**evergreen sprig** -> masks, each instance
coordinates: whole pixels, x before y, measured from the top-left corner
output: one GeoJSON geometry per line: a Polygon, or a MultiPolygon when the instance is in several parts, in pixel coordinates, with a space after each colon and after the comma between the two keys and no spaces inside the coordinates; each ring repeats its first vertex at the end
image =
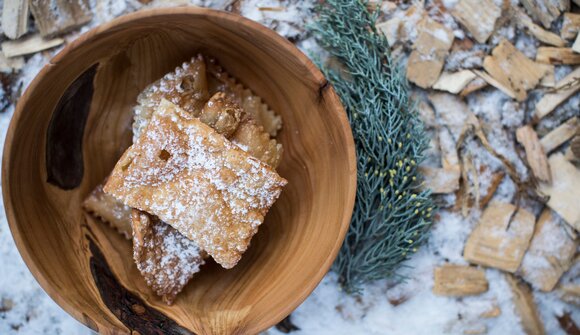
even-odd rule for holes
{"type": "Polygon", "coordinates": [[[348,292],[359,292],[363,283],[397,275],[397,268],[425,239],[431,225],[434,207],[428,190],[422,188],[417,166],[423,159],[423,154],[428,145],[428,138],[414,106],[409,98],[409,90],[404,70],[393,62],[386,38],[376,30],[375,24],[379,10],[369,13],[366,1],[354,0],[325,0],[317,8],[317,19],[311,28],[320,43],[341,66],[331,68],[320,66],[338,93],[348,114],[356,144],[358,176],[355,207],[350,228],[333,268],[339,274],[341,283],[348,292]]]}

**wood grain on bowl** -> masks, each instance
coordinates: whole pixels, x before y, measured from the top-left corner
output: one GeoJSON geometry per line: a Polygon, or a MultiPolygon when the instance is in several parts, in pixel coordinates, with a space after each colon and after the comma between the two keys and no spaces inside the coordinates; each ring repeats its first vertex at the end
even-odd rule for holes
{"type": "Polygon", "coordinates": [[[94,330],[106,334],[137,332],[146,333],[250,334],[259,332],[281,320],[307,297],[328,270],[342,242],[350,221],[355,194],[356,170],[354,146],[348,121],[336,94],[315,66],[289,42],[261,25],[232,14],[196,8],[174,8],[134,13],[92,30],[69,45],[42,70],[19,101],[5,144],[2,175],[3,193],[9,224],[19,250],[31,271],[49,295],[69,313],[94,330]],[[284,126],[278,138],[286,150],[278,172],[289,181],[240,263],[232,270],[225,270],[211,261],[186,287],[172,306],[167,306],[147,287],[131,258],[131,244],[109,227],[83,213],[81,203],[85,196],[107,176],[122,153],[131,143],[132,105],[143,88],[198,52],[215,56],[227,70],[264,99],[283,118],[284,126]],[[73,150],[78,139],[82,170],[63,161],[44,158],[51,152],[55,135],[62,150],[73,150]],[[76,80],[94,66],[96,70],[92,84],[92,100],[80,90],[73,94],[76,80]],[[61,117],[68,127],[51,128],[51,120],[61,117]],[[64,98],[73,108],[58,116],[64,98]],[[83,101],[90,105],[86,122],[83,126],[83,101]],[[70,148],[63,140],[70,138],[70,148]]]}

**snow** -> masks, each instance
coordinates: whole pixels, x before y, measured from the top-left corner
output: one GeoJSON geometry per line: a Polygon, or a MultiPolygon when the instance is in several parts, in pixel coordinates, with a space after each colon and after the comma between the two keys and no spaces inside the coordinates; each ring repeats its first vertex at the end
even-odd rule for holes
{"type": "MultiPolygon", "coordinates": [[[[437,199],[443,208],[439,213],[428,241],[402,268],[403,281],[383,280],[366,286],[363,295],[347,295],[341,291],[335,274],[329,273],[313,293],[292,315],[292,322],[301,329],[293,333],[297,335],[318,334],[461,334],[465,331],[487,328],[487,334],[524,334],[511,299],[511,291],[503,273],[493,269],[484,270],[490,286],[488,292],[477,296],[460,298],[440,297],[432,293],[434,267],[446,264],[467,264],[462,255],[465,241],[481,217],[480,210],[471,210],[466,218],[448,208],[454,204],[455,194],[448,194],[437,199]],[[490,310],[494,306],[500,307],[501,313],[497,318],[481,319],[480,314],[490,310]]],[[[2,208],[0,212],[0,261],[2,273],[0,277],[0,334],[91,334],[89,330],[60,309],[43,291],[27,269],[15,246],[2,208]]],[[[528,172],[517,152],[513,136],[514,130],[531,119],[535,103],[541,96],[540,92],[532,91],[527,102],[519,103],[507,97],[495,88],[488,87],[466,98],[467,107],[481,120],[491,146],[514,163],[520,176],[525,177],[528,172]]],[[[325,57],[313,38],[304,32],[304,26],[312,17],[311,10],[316,0],[238,0],[240,14],[265,24],[296,43],[299,48],[312,57],[325,57]]],[[[505,37],[528,57],[533,58],[538,45],[535,39],[516,29],[510,23],[499,28],[486,45],[476,44],[471,50],[454,52],[447,58],[445,68],[450,71],[481,66],[482,57],[478,52],[485,55],[505,37]]],[[[68,42],[89,29],[125,13],[144,8],[187,4],[225,9],[233,0],[155,0],[146,6],[135,0],[89,0],[95,16],[88,25],[66,36],[68,42]]],[[[580,310],[560,300],[558,293],[543,293],[534,289],[533,293],[547,334],[564,334],[555,317],[569,312],[576,324],[580,324],[580,310]]],[[[475,168],[479,172],[478,179],[481,192],[488,187],[493,173],[503,169],[499,160],[483,149],[476,139],[467,139],[466,148],[471,153],[475,168]]],[[[580,94],[576,94],[537,124],[538,133],[545,133],[578,112],[580,94]]],[[[48,53],[40,53],[29,57],[15,85],[27,86],[56,49],[48,53]]],[[[417,27],[422,11],[418,10],[410,17],[404,17],[408,4],[403,4],[398,8],[389,12],[389,16],[403,19],[407,47],[417,38],[417,27]]],[[[516,183],[506,176],[495,193],[493,201],[513,202],[516,192],[516,183]]],[[[456,38],[463,39],[465,34],[449,14],[439,13],[439,21],[454,32],[456,38]]],[[[13,110],[13,105],[0,115],[0,137],[3,142],[13,110]]],[[[560,282],[580,284],[580,262],[564,276],[560,282]]],[[[439,129],[439,124],[433,134],[440,134],[443,146],[453,148],[455,141],[446,128],[439,129]]],[[[570,73],[571,67],[557,66],[555,74],[557,80],[570,73]]],[[[525,201],[522,206],[537,215],[539,211],[538,203],[525,201]]],[[[442,0],[443,5],[450,10],[459,0],[442,0]]],[[[273,327],[264,333],[274,335],[283,334],[273,327]]]]}

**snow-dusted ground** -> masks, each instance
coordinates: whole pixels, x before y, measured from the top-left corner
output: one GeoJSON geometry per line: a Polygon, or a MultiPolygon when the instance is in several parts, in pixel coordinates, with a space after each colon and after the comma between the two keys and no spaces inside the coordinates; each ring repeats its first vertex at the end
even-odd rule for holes
{"type": "MultiPolygon", "coordinates": [[[[408,279],[404,282],[380,281],[366,287],[363,296],[349,296],[340,291],[335,275],[330,273],[313,293],[292,315],[292,322],[300,329],[293,334],[462,334],[466,331],[486,329],[488,334],[524,334],[511,300],[512,296],[503,273],[494,269],[485,269],[490,291],[478,296],[459,298],[438,297],[432,293],[434,268],[447,262],[455,264],[467,264],[462,255],[464,243],[480,216],[480,211],[472,211],[467,218],[449,210],[442,210],[430,236],[429,242],[414,255],[402,272],[408,279]],[[484,320],[479,315],[495,306],[501,308],[501,316],[484,320]]],[[[0,334],[90,334],[89,330],[62,311],[42,290],[27,269],[15,246],[6,221],[4,210],[0,210],[0,334]]],[[[243,0],[221,0],[165,1],[157,0],[148,6],[164,6],[188,3],[223,9],[233,2],[235,10],[246,16],[263,23],[296,42],[305,52],[318,53],[314,40],[303,34],[304,23],[311,17],[310,10],[315,1],[243,0]]],[[[531,108],[531,103],[519,104],[495,89],[489,88],[468,97],[467,102],[471,110],[484,122],[493,146],[515,163],[522,175],[527,173],[514,151],[513,131],[523,123],[531,108]]],[[[548,334],[563,334],[556,317],[569,312],[576,324],[580,324],[580,310],[560,301],[555,293],[533,292],[548,334]]],[[[90,0],[95,12],[94,20],[88,26],[81,28],[83,32],[96,25],[128,12],[140,9],[144,6],[136,0],[90,0]]],[[[507,37],[530,58],[534,56],[537,43],[528,36],[517,32],[511,24],[491,39],[490,45],[498,44],[499,36],[507,37]]],[[[580,98],[577,94],[537,127],[551,130],[556,124],[578,112],[580,98]]],[[[29,58],[17,81],[26,87],[42,66],[49,60],[48,56],[38,54],[29,58]]],[[[484,165],[491,167],[490,171],[500,169],[500,163],[474,143],[467,144],[473,154],[475,166],[484,165]]],[[[455,69],[468,66],[481,66],[481,61],[467,54],[448,59],[445,69],[455,69]]],[[[506,178],[496,193],[496,199],[512,201],[515,190],[513,183],[506,178]]],[[[2,144],[13,110],[13,106],[0,116],[0,135],[2,144]]],[[[454,29],[456,38],[462,38],[464,33],[453,20],[447,17],[444,24],[454,29]]],[[[579,280],[580,268],[569,271],[563,281],[579,280]]],[[[491,176],[490,172],[479,177],[483,189],[491,176]]],[[[558,79],[571,70],[561,66],[557,72],[558,79]]],[[[537,204],[531,203],[523,206],[537,214],[537,204]]],[[[282,334],[279,330],[272,328],[267,334],[282,334]]],[[[442,200],[452,203],[455,196],[447,196],[442,200]]],[[[67,42],[78,36],[77,32],[68,35],[67,42]]],[[[445,0],[444,5],[452,6],[456,1],[445,0]]],[[[537,101],[536,93],[532,93],[531,101],[537,101]]],[[[417,92],[421,97],[426,92],[417,92]]]]}

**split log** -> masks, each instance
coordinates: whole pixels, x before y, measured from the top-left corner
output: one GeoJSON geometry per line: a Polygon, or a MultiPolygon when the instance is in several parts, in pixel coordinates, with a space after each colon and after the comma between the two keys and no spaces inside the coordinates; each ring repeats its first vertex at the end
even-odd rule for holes
{"type": "Polygon", "coordinates": [[[43,39],[39,34],[37,34],[15,41],[7,41],[2,43],[2,51],[6,57],[10,58],[12,57],[35,53],[41,51],[55,47],[60,45],[64,43],[64,39],[58,38],[47,40],[43,39]]]}
{"type": "Polygon", "coordinates": [[[566,46],[566,41],[559,36],[551,32],[546,30],[539,26],[535,24],[532,20],[523,10],[516,6],[513,6],[513,16],[517,24],[520,29],[526,29],[529,33],[542,42],[553,46],[562,47],[566,46]]]}
{"type": "Polygon", "coordinates": [[[556,212],[572,227],[580,232],[580,208],[579,204],[580,194],[580,171],[560,153],[556,153],[550,156],[549,161],[552,177],[552,183],[539,183],[539,190],[540,192],[550,197],[547,205],[556,212]]]}
{"type": "Polygon", "coordinates": [[[457,94],[463,90],[467,85],[477,77],[472,71],[468,70],[462,70],[454,73],[443,72],[437,81],[433,86],[434,89],[449,92],[453,94],[457,94]]]}
{"type": "Polygon", "coordinates": [[[536,57],[536,61],[541,63],[550,64],[556,64],[573,65],[580,64],[580,54],[574,52],[572,48],[541,47],[539,47],[537,51],[536,57]]]}
{"type": "Polygon", "coordinates": [[[560,16],[562,12],[567,12],[570,8],[570,0],[520,0],[520,1],[530,15],[537,21],[541,22],[544,27],[548,29],[551,27],[552,22],[560,16]]]}
{"type": "Polygon", "coordinates": [[[453,265],[445,265],[435,268],[434,275],[434,283],[433,292],[435,295],[446,296],[458,296],[477,295],[486,292],[488,289],[488,282],[486,278],[484,270],[469,266],[453,265]]]}
{"type": "Polygon", "coordinates": [[[523,259],[520,270],[523,278],[533,286],[543,291],[549,292],[553,290],[562,275],[569,269],[572,264],[578,243],[568,235],[568,234],[562,225],[566,225],[547,207],[539,217],[533,237],[530,246],[523,259]]]}
{"type": "Polygon", "coordinates": [[[2,10],[2,30],[7,37],[11,39],[17,39],[26,33],[28,28],[28,0],[4,0],[2,10]]]}
{"type": "Polygon", "coordinates": [[[421,22],[419,29],[419,35],[413,47],[414,48],[408,60],[407,75],[408,80],[423,88],[430,88],[438,79],[449,51],[453,42],[454,36],[452,31],[445,26],[431,19],[427,18],[421,22]]]}
{"type": "Polygon", "coordinates": [[[535,218],[533,214],[521,208],[516,211],[516,207],[512,204],[495,202],[490,204],[484,212],[478,224],[469,237],[466,243],[464,251],[464,258],[468,261],[472,263],[500,269],[509,272],[515,272],[519,267],[525,252],[529,245],[534,230],[535,218]]]}
{"type": "Polygon", "coordinates": [[[548,154],[552,151],[557,148],[564,143],[574,137],[576,133],[579,126],[578,117],[573,117],[568,120],[541,138],[540,142],[543,148],[545,153],[548,154]]]}
{"type": "Polygon", "coordinates": [[[501,17],[501,8],[495,4],[494,0],[460,0],[453,9],[451,13],[458,22],[468,30],[479,43],[485,43],[495,29],[497,20],[501,17]]]}
{"type": "Polygon", "coordinates": [[[573,71],[557,83],[553,92],[545,94],[536,105],[535,115],[535,119],[538,120],[549,114],[558,106],[570,97],[580,90],[580,66],[573,71]]]}
{"type": "Polygon", "coordinates": [[[516,130],[516,140],[524,147],[528,164],[533,174],[538,180],[546,182],[551,182],[551,175],[547,157],[535,131],[528,124],[516,130]]]}
{"type": "Polygon", "coordinates": [[[443,194],[450,193],[454,192],[459,189],[459,179],[461,175],[461,170],[459,165],[443,168],[421,167],[420,170],[423,175],[425,179],[425,187],[430,189],[434,194],[443,194]]]}
{"type": "Polygon", "coordinates": [[[544,335],[545,333],[544,327],[539,315],[531,290],[526,284],[519,281],[512,274],[506,274],[506,280],[509,285],[513,295],[512,300],[515,306],[515,312],[519,315],[524,331],[527,335],[544,335]]]}
{"type": "Polygon", "coordinates": [[[41,0],[30,0],[30,10],[35,19],[35,22],[39,29],[41,35],[46,38],[62,34],[83,25],[87,23],[92,19],[92,15],[89,2],[88,0],[76,0],[78,1],[62,0],[49,1],[41,0]]]}
{"type": "Polygon", "coordinates": [[[561,31],[560,33],[562,38],[569,40],[575,38],[580,30],[580,14],[576,13],[565,13],[564,16],[561,31]]]}

